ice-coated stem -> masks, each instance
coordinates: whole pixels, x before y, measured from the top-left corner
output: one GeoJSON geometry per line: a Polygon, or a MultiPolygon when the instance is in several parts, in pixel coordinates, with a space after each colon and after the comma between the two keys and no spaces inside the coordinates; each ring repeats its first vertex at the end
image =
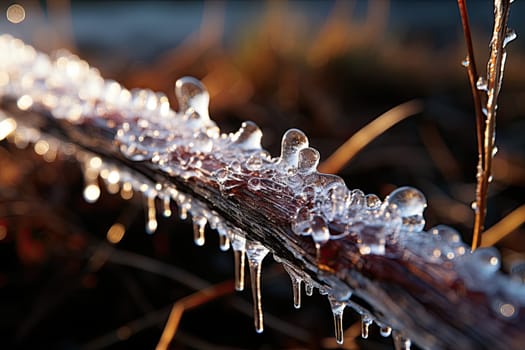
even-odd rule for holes
{"type": "MultiPolygon", "coordinates": [[[[418,193],[406,188],[383,203],[376,197],[367,197],[359,190],[349,190],[340,178],[316,172],[317,154],[309,148],[306,137],[296,130],[287,134],[281,161],[267,156],[259,147],[257,130],[247,125],[254,137],[232,137],[221,133],[210,119],[204,105],[207,97],[195,80],[184,80],[179,90],[190,95],[185,101],[186,109],[177,114],[166,107],[167,99],[143,90],[132,93],[114,82],[104,81],[95,70],[86,70],[81,78],[68,76],[70,70],[78,72],[78,58],[63,57],[59,66],[44,55],[37,58],[35,51],[12,37],[0,35],[0,69],[8,76],[0,90],[0,127],[10,120],[16,120],[16,130],[0,130],[10,142],[17,144],[35,144],[42,139],[74,146],[74,155],[83,162],[86,154],[103,159],[126,175],[120,191],[129,199],[134,191],[143,193],[161,183],[160,191],[171,195],[178,205],[180,217],[203,215],[208,219],[220,217],[222,228],[228,232],[235,252],[242,252],[246,240],[254,242],[286,261],[308,281],[306,292],[311,293],[311,285],[320,286],[328,294],[339,285],[353,290],[352,300],[338,299],[362,313],[364,308],[374,319],[399,331],[423,348],[499,349],[521,349],[525,341],[525,287],[494,270],[491,258],[479,274],[473,267],[485,257],[465,252],[464,243],[449,238],[457,236],[449,230],[419,231],[423,221],[418,193]],[[65,104],[57,107],[44,103],[41,88],[65,104]],[[44,81],[48,78],[65,83],[61,89],[49,90],[44,81]],[[249,179],[259,179],[257,186],[249,186],[249,179]],[[377,247],[361,254],[362,246],[377,247]],[[34,85],[21,85],[20,80],[39,83],[34,85]],[[77,105],[81,105],[87,109],[79,115],[77,105]],[[374,232],[382,233],[379,241],[374,240],[374,232]],[[71,63],[75,70],[61,69],[71,63]]],[[[250,265],[255,283],[254,293],[257,328],[262,330],[262,314],[260,306],[260,262],[250,265]]],[[[237,287],[242,287],[240,268],[236,271],[237,287]]],[[[151,197],[146,206],[154,208],[155,196],[151,197]]],[[[335,324],[341,324],[340,313],[336,311],[335,324]]],[[[338,341],[343,338],[338,325],[338,341]]]]}

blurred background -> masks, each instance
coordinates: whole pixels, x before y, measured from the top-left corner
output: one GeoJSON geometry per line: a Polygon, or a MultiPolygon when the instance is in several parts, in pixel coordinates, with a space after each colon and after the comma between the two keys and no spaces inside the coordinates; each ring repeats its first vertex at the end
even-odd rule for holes
{"type": "MultiPolygon", "coordinates": [[[[358,130],[392,107],[415,98],[424,104],[423,111],[390,128],[374,140],[338,172],[350,187],[384,196],[397,186],[412,185],[428,196],[427,227],[445,223],[458,229],[467,243],[471,240],[473,214],[470,203],[475,199],[476,146],[474,112],[465,69],[460,64],[466,53],[456,1],[195,1],[84,1],[50,0],[0,3],[0,33],[10,33],[46,52],[67,48],[100,69],[104,77],[117,80],[129,88],[148,88],[166,93],[176,108],[173,90],[175,79],[189,74],[202,80],[211,93],[210,114],[224,132],[235,131],[245,119],[254,121],[264,130],[263,144],[274,156],[279,153],[280,137],[287,128],[296,127],[305,131],[324,159],[358,130]]],[[[173,303],[203,287],[233,279],[232,252],[219,252],[217,234],[208,230],[205,247],[193,246],[191,222],[159,218],[157,233],[145,235],[143,199],[136,196],[129,201],[104,191],[96,204],[87,204],[82,197],[83,181],[79,165],[63,157],[45,161],[30,148],[21,150],[3,140],[0,147],[0,348],[85,349],[150,349],[156,345],[173,303]],[[122,238],[107,233],[116,222],[128,228],[122,238]]],[[[332,317],[327,300],[317,294],[304,298],[301,310],[294,310],[289,277],[268,257],[264,262],[263,293],[266,327],[264,334],[256,334],[252,326],[250,290],[229,294],[185,312],[172,345],[172,349],[334,349],[332,317]]],[[[489,228],[518,208],[514,228],[501,230],[507,236],[496,244],[504,256],[503,269],[525,257],[524,229],[519,227],[525,215],[525,163],[525,79],[524,62],[525,2],[517,1],[512,5],[509,25],[518,32],[518,39],[510,44],[498,114],[494,180],[490,188],[487,223],[489,228]]],[[[493,18],[492,1],[473,1],[469,3],[478,70],[484,75],[493,18]]],[[[346,349],[392,349],[391,338],[383,339],[374,325],[369,340],[360,340],[360,325],[354,311],[345,312],[346,349]]]]}

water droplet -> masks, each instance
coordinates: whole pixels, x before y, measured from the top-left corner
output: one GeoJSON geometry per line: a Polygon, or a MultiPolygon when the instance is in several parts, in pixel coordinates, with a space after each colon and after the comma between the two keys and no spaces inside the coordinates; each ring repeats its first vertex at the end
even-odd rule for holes
{"type": "Polygon", "coordinates": [[[346,303],[338,301],[334,297],[329,296],[328,298],[331,306],[332,314],[333,312],[334,323],[335,337],[338,344],[342,344],[344,340],[343,327],[343,313],[346,306],[346,303]]]}
{"type": "Polygon", "coordinates": [[[404,229],[409,232],[421,232],[424,228],[426,222],[422,214],[417,214],[412,216],[404,217],[402,219],[402,224],[404,229]]]}
{"type": "Polygon", "coordinates": [[[281,155],[278,161],[278,164],[286,169],[290,167],[296,168],[298,163],[298,154],[301,149],[308,147],[308,139],[305,134],[301,131],[296,129],[289,129],[283,136],[281,146],[281,155]]]}
{"type": "Polygon", "coordinates": [[[175,92],[179,106],[179,111],[183,113],[187,113],[192,110],[196,112],[200,118],[209,119],[208,111],[209,101],[209,93],[203,84],[198,80],[192,77],[183,77],[176,81],[175,88],[175,92]]]}
{"type": "Polygon", "coordinates": [[[198,246],[203,246],[205,243],[205,228],[207,223],[207,219],[205,217],[201,216],[195,216],[194,215],[193,220],[193,221],[194,243],[198,246]]]}
{"type": "Polygon", "coordinates": [[[258,242],[248,241],[246,243],[246,253],[248,260],[250,275],[252,293],[254,308],[254,319],[255,329],[257,333],[262,333],[264,329],[263,320],[263,314],[261,298],[261,272],[262,262],[265,256],[268,254],[269,250],[258,242]]]}
{"type": "Polygon", "coordinates": [[[249,150],[260,149],[261,147],[262,132],[258,126],[254,123],[249,121],[247,122],[243,122],[240,129],[232,136],[232,143],[242,150],[249,150]]]}
{"type": "Polygon", "coordinates": [[[508,28],[503,42],[503,47],[504,47],[511,42],[516,39],[517,35],[516,31],[514,29],[508,28]]]}
{"type": "Polygon", "coordinates": [[[297,169],[300,174],[310,174],[316,171],[319,162],[320,156],[319,152],[316,149],[309,147],[299,150],[298,163],[298,169],[297,169]]]}
{"type": "Polygon", "coordinates": [[[302,279],[299,274],[295,272],[293,268],[284,263],[283,267],[288,274],[291,280],[293,293],[294,307],[298,309],[301,305],[301,285],[302,279]]]}
{"type": "Polygon", "coordinates": [[[363,315],[361,315],[361,336],[363,339],[367,339],[369,335],[369,327],[373,322],[373,320],[369,315],[365,314],[363,315]]]}
{"type": "Polygon", "coordinates": [[[148,195],[147,198],[147,216],[146,231],[148,234],[152,234],[156,231],[158,224],[156,218],[155,196],[153,195],[148,195]]]}
{"type": "Polygon", "coordinates": [[[488,91],[487,81],[485,77],[480,76],[476,82],[476,88],[481,91],[488,91]]]}
{"type": "Polygon", "coordinates": [[[392,328],[387,326],[384,326],[380,328],[380,335],[383,337],[388,337],[390,336],[392,332],[392,328]]]}
{"type": "Polygon", "coordinates": [[[234,254],[235,272],[234,270],[235,278],[235,289],[238,291],[242,291],[244,288],[244,279],[245,263],[245,259],[246,239],[242,236],[236,232],[234,232],[231,238],[231,243],[234,254]]]}
{"type": "Polygon", "coordinates": [[[473,201],[471,204],[471,208],[475,211],[479,210],[478,209],[478,205],[476,201],[473,201]]]}
{"type": "Polygon", "coordinates": [[[410,187],[400,187],[395,190],[387,196],[385,200],[391,207],[395,208],[401,217],[410,217],[416,215],[422,215],[427,205],[426,199],[424,195],[418,190],[414,188],[410,187]]]}
{"type": "Polygon", "coordinates": [[[312,233],[311,224],[312,216],[309,208],[305,207],[300,207],[292,223],[292,231],[299,235],[309,235],[312,233]]]}

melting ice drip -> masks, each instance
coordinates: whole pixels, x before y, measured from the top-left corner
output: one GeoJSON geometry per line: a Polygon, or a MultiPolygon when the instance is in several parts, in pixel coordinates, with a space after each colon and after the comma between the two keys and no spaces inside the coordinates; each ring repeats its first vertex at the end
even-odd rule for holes
{"type": "MultiPolygon", "coordinates": [[[[128,91],[116,82],[104,80],[97,70],[75,56],[63,52],[53,60],[17,39],[4,35],[0,38],[0,96],[16,97],[19,110],[48,110],[56,119],[64,119],[71,123],[81,123],[88,118],[106,119],[115,131],[115,140],[124,156],[133,161],[150,162],[163,172],[184,179],[204,177],[215,183],[225,197],[233,195],[233,190],[241,186],[254,193],[268,191],[286,196],[297,209],[291,216],[290,230],[297,235],[311,237],[318,250],[329,241],[344,239],[348,236],[355,238],[361,255],[387,255],[389,246],[403,247],[408,259],[415,255],[432,263],[447,263],[459,273],[471,289],[485,292],[494,297],[494,312],[504,319],[512,319],[525,304],[525,286],[522,279],[506,277],[499,272],[500,258],[495,249],[480,249],[472,254],[454,229],[441,225],[424,232],[426,199],[420,191],[411,187],[402,187],[395,190],[382,201],[373,194],[366,195],[358,189],[349,190],[340,177],[318,173],[319,152],[310,146],[306,135],[297,129],[288,130],[282,138],[281,155],[273,157],[261,147],[262,132],[254,123],[245,122],[237,132],[224,135],[210,118],[208,112],[209,94],[197,79],[187,77],[177,80],[175,90],[180,108],[178,112],[171,110],[167,97],[149,90],[128,91]]],[[[0,114],[0,133],[22,147],[30,143],[36,145],[45,141],[48,147],[37,147],[44,157],[57,151],[75,155],[83,167],[86,186],[84,191],[85,201],[94,202],[99,198],[98,178],[102,179],[110,193],[119,193],[127,200],[136,192],[143,194],[146,208],[146,232],[153,233],[157,227],[157,201],[161,201],[165,217],[171,216],[171,202],[177,203],[180,219],[186,219],[190,213],[194,224],[194,240],[197,245],[205,244],[205,228],[207,224],[219,233],[221,250],[234,250],[236,290],[243,290],[245,254],[248,258],[254,306],[256,332],[263,332],[261,297],[261,263],[270,250],[261,243],[247,239],[244,233],[202,202],[180,191],[169,183],[156,183],[122,169],[112,163],[41,134],[37,130],[17,124],[13,118],[0,114]]],[[[410,341],[398,330],[394,330],[350,299],[352,292],[346,285],[328,283],[329,287],[322,286],[284,260],[274,256],[284,267],[292,280],[294,307],[301,306],[301,283],[305,286],[306,295],[311,295],[314,287],[328,297],[334,315],[336,338],[339,343],[343,342],[342,316],[346,305],[362,314],[362,337],[367,339],[369,326],[376,321],[384,337],[393,334],[397,349],[409,349],[410,341]]]]}

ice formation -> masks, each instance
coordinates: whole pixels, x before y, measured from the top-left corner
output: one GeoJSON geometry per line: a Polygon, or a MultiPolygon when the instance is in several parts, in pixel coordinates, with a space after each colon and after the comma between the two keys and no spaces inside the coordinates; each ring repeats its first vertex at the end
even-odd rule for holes
{"type": "MultiPolygon", "coordinates": [[[[420,191],[411,187],[402,187],[395,190],[382,201],[375,195],[366,195],[358,189],[349,190],[340,177],[318,172],[319,152],[310,146],[307,136],[297,128],[288,131],[283,135],[280,156],[273,157],[261,147],[262,132],[254,123],[245,122],[236,133],[224,134],[210,118],[208,111],[209,94],[200,81],[187,77],[176,81],[175,90],[180,107],[178,112],[172,110],[165,95],[146,90],[127,90],[114,81],[104,80],[97,70],[75,56],[62,52],[52,59],[8,35],[2,35],[0,39],[0,97],[16,98],[19,111],[46,110],[57,119],[79,124],[90,118],[115,130],[115,141],[124,157],[134,162],[151,162],[160,171],[185,180],[203,177],[213,181],[225,197],[234,195],[235,189],[241,187],[256,194],[264,191],[287,194],[297,209],[291,216],[289,229],[298,236],[310,237],[318,251],[330,241],[344,239],[348,236],[356,240],[360,255],[388,255],[389,247],[405,247],[407,260],[416,255],[432,263],[451,263],[472,289],[479,289],[496,297],[499,302],[493,310],[503,318],[512,318],[525,303],[525,286],[522,280],[510,279],[499,272],[499,257],[493,249],[479,250],[472,254],[454,229],[441,225],[424,232],[426,199],[420,191]]],[[[47,146],[40,145],[37,150],[50,158],[58,151],[75,156],[81,163],[85,179],[84,198],[89,202],[95,202],[101,194],[97,179],[102,178],[110,193],[120,193],[125,200],[139,192],[144,198],[146,208],[146,232],[153,233],[157,227],[157,201],[163,204],[163,216],[170,217],[172,203],[177,205],[180,219],[193,218],[195,244],[205,244],[204,229],[208,224],[220,234],[222,250],[232,247],[235,263],[235,288],[243,291],[245,254],[248,260],[254,304],[255,327],[258,333],[263,330],[261,298],[261,263],[270,250],[259,242],[248,240],[243,232],[199,200],[179,190],[169,183],[156,183],[70,144],[65,144],[27,125],[16,125],[14,119],[2,113],[0,117],[0,136],[7,137],[21,147],[45,141],[47,146]]],[[[381,336],[393,335],[398,349],[410,349],[410,341],[398,331],[373,318],[371,313],[349,300],[352,293],[348,287],[335,284],[320,285],[307,274],[297,270],[291,264],[277,258],[291,277],[294,305],[297,309],[301,304],[301,283],[305,286],[306,295],[311,295],[314,286],[327,295],[334,315],[337,342],[343,342],[342,320],[344,307],[350,306],[362,314],[362,337],[367,339],[369,326],[375,321],[381,328],[381,336]]]]}

